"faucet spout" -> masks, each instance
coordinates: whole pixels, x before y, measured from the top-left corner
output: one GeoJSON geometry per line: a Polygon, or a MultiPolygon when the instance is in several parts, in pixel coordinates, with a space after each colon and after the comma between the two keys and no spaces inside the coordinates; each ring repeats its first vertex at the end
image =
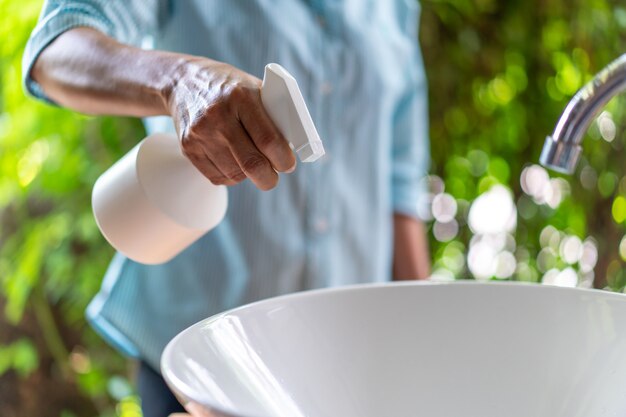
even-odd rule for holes
{"type": "Polygon", "coordinates": [[[582,150],[581,143],[585,133],[596,116],[611,98],[626,90],[626,53],[604,68],[588,83],[575,94],[566,107],[558,122],[552,135],[547,137],[540,158],[540,163],[546,167],[561,173],[570,174],[574,172],[582,150]]]}

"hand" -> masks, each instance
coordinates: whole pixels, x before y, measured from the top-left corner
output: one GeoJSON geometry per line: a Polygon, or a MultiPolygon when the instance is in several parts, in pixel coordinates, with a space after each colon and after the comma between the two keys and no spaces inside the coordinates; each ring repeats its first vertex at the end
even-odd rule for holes
{"type": "Polygon", "coordinates": [[[183,152],[202,173],[215,185],[234,185],[248,178],[260,189],[267,190],[275,187],[278,181],[277,172],[292,172],[297,162],[287,142],[274,125],[263,107],[260,94],[261,80],[229,65],[206,59],[189,59],[180,68],[180,72],[166,99],[180,137],[183,152]]]}
{"type": "Polygon", "coordinates": [[[174,413],[169,415],[169,417],[226,417],[222,414],[215,414],[209,411],[204,407],[196,403],[192,402],[185,403],[185,408],[193,414],[181,413],[174,413]]]}

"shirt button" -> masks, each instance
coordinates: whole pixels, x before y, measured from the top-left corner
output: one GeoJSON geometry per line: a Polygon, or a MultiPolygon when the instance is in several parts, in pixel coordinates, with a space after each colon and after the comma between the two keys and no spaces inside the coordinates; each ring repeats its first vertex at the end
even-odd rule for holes
{"type": "Polygon", "coordinates": [[[329,227],[328,220],[325,218],[321,218],[317,219],[314,225],[314,228],[317,233],[321,234],[327,232],[329,227]]]}
{"type": "Polygon", "coordinates": [[[321,92],[323,95],[327,95],[331,93],[333,89],[333,87],[332,83],[326,81],[322,83],[320,87],[321,92]]]}
{"type": "Polygon", "coordinates": [[[325,27],[326,25],[326,19],[320,15],[319,14],[316,18],[316,19],[318,23],[321,27],[325,27]]]}

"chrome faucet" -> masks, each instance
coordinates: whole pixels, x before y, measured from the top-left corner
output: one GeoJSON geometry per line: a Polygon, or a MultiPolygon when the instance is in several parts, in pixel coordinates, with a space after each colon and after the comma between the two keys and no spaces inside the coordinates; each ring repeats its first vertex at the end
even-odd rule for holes
{"type": "Polygon", "coordinates": [[[590,125],[600,111],[609,100],[626,89],[626,53],[603,69],[571,99],[560,118],[552,135],[547,137],[540,158],[540,163],[546,167],[562,173],[570,174],[574,172],[582,150],[581,143],[584,135],[590,125]]]}

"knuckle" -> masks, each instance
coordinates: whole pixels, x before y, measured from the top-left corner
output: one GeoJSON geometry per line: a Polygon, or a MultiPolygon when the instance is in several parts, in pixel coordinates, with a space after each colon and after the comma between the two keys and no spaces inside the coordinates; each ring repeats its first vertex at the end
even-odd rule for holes
{"type": "Polygon", "coordinates": [[[247,101],[253,98],[255,93],[256,89],[251,87],[240,84],[236,84],[231,88],[229,93],[230,97],[236,100],[240,100],[247,101]]]}
{"type": "Polygon", "coordinates": [[[227,175],[229,179],[238,183],[241,182],[247,178],[246,174],[240,170],[238,170],[236,171],[231,173],[227,175]]]}
{"type": "Polygon", "coordinates": [[[241,100],[246,98],[245,90],[240,86],[238,85],[233,85],[227,92],[228,97],[233,100],[241,100]]]}
{"type": "Polygon", "coordinates": [[[230,112],[230,107],[226,98],[220,97],[212,103],[204,108],[202,115],[202,122],[211,124],[221,120],[224,114],[230,112]]]}
{"type": "Polygon", "coordinates": [[[190,120],[187,135],[192,138],[203,138],[207,136],[211,136],[221,128],[223,119],[230,111],[229,105],[224,98],[220,98],[197,111],[194,117],[190,120]]]}
{"type": "Polygon", "coordinates": [[[224,185],[228,182],[228,178],[224,176],[220,175],[213,175],[207,178],[209,179],[209,180],[212,184],[217,185],[224,185]]]}
{"type": "Polygon", "coordinates": [[[181,138],[180,144],[183,154],[188,157],[202,157],[204,153],[202,145],[202,136],[197,135],[191,128],[188,133],[181,138]]]}
{"type": "Polygon", "coordinates": [[[259,133],[255,138],[256,142],[259,147],[264,149],[273,148],[278,148],[279,143],[278,142],[278,137],[271,133],[259,133]]]}
{"type": "Polygon", "coordinates": [[[267,167],[268,163],[265,158],[260,155],[251,155],[242,160],[242,167],[244,172],[257,172],[267,167]]]}
{"type": "Polygon", "coordinates": [[[228,93],[228,98],[230,102],[235,103],[245,103],[250,99],[250,95],[249,90],[239,85],[234,85],[228,93]]]}
{"type": "Polygon", "coordinates": [[[258,105],[256,98],[259,97],[257,90],[247,87],[239,85],[235,85],[230,91],[227,98],[227,103],[224,103],[225,111],[238,112],[238,109],[245,107],[254,106],[258,105]]]}

